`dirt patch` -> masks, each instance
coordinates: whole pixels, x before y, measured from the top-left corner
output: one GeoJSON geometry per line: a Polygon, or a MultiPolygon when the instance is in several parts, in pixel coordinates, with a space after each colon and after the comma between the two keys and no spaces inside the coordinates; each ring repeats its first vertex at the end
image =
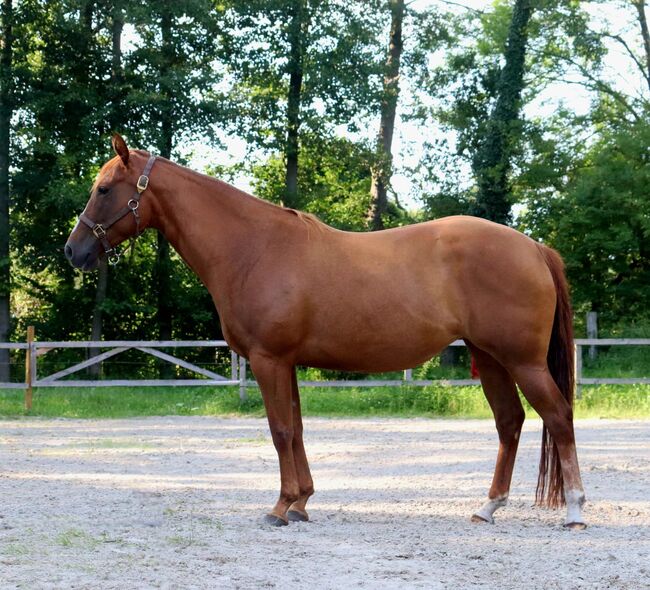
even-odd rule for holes
{"type": "Polygon", "coordinates": [[[0,588],[176,588],[389,589],[422,588],[558,588],[650,588],[650,421],[578,421],[575,428],[588,501],[584,515],[591,527],[581,533],[562,529],[563,513],[532,508],[541,425],[533,420],[525,424],[508,507],[497,512],[495,525],[470,524],[469,515],[481,505],[490,483],[498,443],[492,421],[306,419],[305,434],[317,492],[310,504],[311,522],[275,529],[262,527],[261,517],[275,501],[279,486],[276,455],[264,420],[173,417],[130,420],[28,420],[0,422],[0,588]]]}

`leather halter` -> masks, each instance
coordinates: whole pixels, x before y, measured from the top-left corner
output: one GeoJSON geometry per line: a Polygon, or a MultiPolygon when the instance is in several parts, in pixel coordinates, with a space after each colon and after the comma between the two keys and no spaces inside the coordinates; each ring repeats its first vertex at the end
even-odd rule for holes
{"type": "Polygon", "coordinates": [[[143,192],[148,187],[149,181],[149,175],[156,159],[156,155],[151,154],[145,167],[136,184],[136,191],[127,203],[127,205],[114,214],[107,222],[101,223],[97,223],[92,220],[83,212],[78,219],[91,229],[92,233],[101,243],[107,256],[109,264],[114,265],[118,263],[120,259],[120,254],[110,244],[107,237],[107,230],[125,216],[132,212],[136,225],[136,232],[132,237],[133,240],[140,235],[140,217],[138,211],[140,200],[143,192]]]}

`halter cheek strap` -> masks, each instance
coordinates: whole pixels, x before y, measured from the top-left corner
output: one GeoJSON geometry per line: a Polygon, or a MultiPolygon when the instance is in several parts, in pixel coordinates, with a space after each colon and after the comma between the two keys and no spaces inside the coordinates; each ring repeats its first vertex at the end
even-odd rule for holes
{"type": "Polygon", "coordinates": [[[149,175],[156,159],[156,155],[151,154],[145,167],[136,184],[136,191],[127,203],[127,205],[114,214],[109,220],[103,223],[96,223],[84,213],[79,216],[79,220],[89,227],[94,235],[101,243],[108,258],[109,264],[114,265],[118,263],[121,255],[111,246],[107,236],[107,230],[125,216],[132,212],[136,225],[136,231],[132,239],[137,238],[140,234],[140,217],[138,211],[139,204],[142,194],[148,186],[149,182],[149,175]]]}

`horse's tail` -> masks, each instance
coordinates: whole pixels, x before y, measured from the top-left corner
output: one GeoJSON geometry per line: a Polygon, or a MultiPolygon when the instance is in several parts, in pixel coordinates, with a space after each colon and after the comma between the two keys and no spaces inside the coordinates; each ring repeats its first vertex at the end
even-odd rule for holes
{"type": "MultiPolygon", "coordinates": [[[[564,270],[563,260],[556,251],[541,244],[537,244],[552,275],[557,295],[557,300],[554,321],[547,356],[547,361],[550,372],[560,391],[572,408],[575,385],[575,365],[573,331],[573,318],[568,285],[564,270]]],[[[535,504],[556,508],[565,503],[561,466],[557,448],[545,425],[543,427],[541,453],[535,504]]]]}

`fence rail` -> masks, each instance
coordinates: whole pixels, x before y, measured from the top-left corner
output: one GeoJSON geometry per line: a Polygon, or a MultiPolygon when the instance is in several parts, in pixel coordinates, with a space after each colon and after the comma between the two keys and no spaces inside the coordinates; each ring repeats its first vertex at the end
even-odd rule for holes
{"type": "MultiPolygon", "coordinates": [[[[0,349],[25,350],[25,382],[0,382],[0,388],[25,389],[25,404],[27,409],[31,408],[33,387],[95,387],[128,386],[238,386],[241,399],[246,399],[246,388],[258,386],[256,381],[247,379],[247,360],[231,351],[229,376],[223,375],[159,350],[161,348],[229,348],[225,340],[201,341],[35,341],[33,328],[29,327],[26,342],[0,343],[0,349]],[[187,379],[64,379],[71,375],[129,350],[136,350],[187,370],[201,377],[187,379]],[[90,358],[48,375],[38,375],[38,359],[54,349],[86,349],[95,353],[90,358]],[[103,353],[99,349],[108,349],[103,353]]],[[[606,346],[650,346],[650,339],[605,339],[588,338],[575,340],[577,396],[582,385],[621,384],[650,384],[650,377],[629,378],[592,378],[583,376],[582,359],[583,347],[606,346]]],[[[450,379],[430,380],[414,379],[412,369],[404,370],[402,379],[335,380],[325,381],[298,381],[301,387],[337,387],[426,386],[436,384],[451,386],[464,386],[477,384],[476,379],[450,379]]],[[[457,340],[450,346],[466,346],[462,340],[457,340]]]]}

